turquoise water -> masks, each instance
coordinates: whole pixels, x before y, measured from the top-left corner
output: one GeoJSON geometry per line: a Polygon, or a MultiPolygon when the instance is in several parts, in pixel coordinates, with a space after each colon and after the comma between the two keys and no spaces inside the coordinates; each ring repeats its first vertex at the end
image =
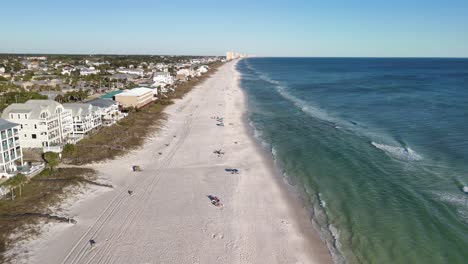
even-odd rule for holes
{"type": "Polygon", "coordinates": [[[468,194],[463,192],[463,187],[468,185],[468,59],[361,59],[319,58],[250,58],[240,61],[237,67],[241,74],[241,85],[248,95],[249,117],[258,137],[271,151],[289,181],[305,194],[313,212],[312,225],[319,229],[337,263],[468,263],[468,194]]]}

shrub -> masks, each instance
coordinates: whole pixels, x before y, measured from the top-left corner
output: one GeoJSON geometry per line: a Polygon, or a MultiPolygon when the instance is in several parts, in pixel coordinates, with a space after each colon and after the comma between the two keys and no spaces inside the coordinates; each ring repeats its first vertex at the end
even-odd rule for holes
{"type": "Polygon", "coordinates": [[[65,157],[71,157],[75,156],[77,152],[77,148],[75,144],[65,144],[63,148],[62,153],[65,157]]]}

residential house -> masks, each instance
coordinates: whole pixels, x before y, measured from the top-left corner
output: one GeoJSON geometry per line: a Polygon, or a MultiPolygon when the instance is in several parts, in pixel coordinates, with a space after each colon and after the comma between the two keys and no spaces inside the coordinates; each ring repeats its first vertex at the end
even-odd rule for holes
{"type": "Polygon", "coordinates": [[[101,70],[95,69],[96,68],[92,66],[88,68],[85,67],[81,68],[80,69],[80,75],[85,76],[95,74],[99,74],[101,70]]]}
{"type": "Polygon", "coordinates": [[[176,79],[184,81],[188,79],[189,76],[191,76],[191,70],[187,69],[181,69],[177,71],[176,75],[176,79]]]}
{"type": "Polygon", "coordinates": [[[150,103],[155,100],[154,96],[154,92],[153,89],[148,88],[144,87],[139,87],[137,88],[131,89],[115,95],[115,99],[122,107],[126,108],[131,107],[140,108],[150,103]]]}
{"type": "Polygon", "coordinates": [[[107,126],[113,125],[114,124],[118,121],[125,117],[127,115],[119,111],[118,103],[110,99],[103,99],[99,98],[88,102],[90,104],[94,107],[96,107],[100,114],[102,122],[102,125],[107,126]]]}
{"type": "Polygon", "coordinates": [[[202,74],[208,72],[209,67],[205,65],[201,65],[203,66],[200,66],[197,70],[198,73],[202,74]]]}
{"type": "Polygon", "coordinates": [[[144,75],[144,70],[142,69],[133,69],[119,68],[121,69],[117,69],[117,72],[125,74],[137,75],[141,77],[145,76],[144,75]]]}
{"type": "Polygon", "coordinates": [[[167,85],[171,85],[174,83],[174,79],[173,78],[170,74],[169,72],[154,72],[153,75],[153,82],[154,82],[152,86],[159,87],[164,87],[167,85]]]}
{"type": "Polygon", "coordinates": [[[99,113],[98,108],[88,103],[66,103],[62,105],[66,109],[71,111],[72,115],[73,124],[73,128],[72,133],[74,137],[78,137],[78,139],[92,130],[102,125],[102,122],[100,112],[99,113]]]}
{"type": "Polygon", "coordinates": [[[11,122],[18,123],[20,126],[20,136],[19,136],[23,148],[41,148],[61,145],[68,142],[69,136],[72,131],[72,120],[71,111],[67,110],[60,104],[52,100],[30,100],[22,104],[15,103],[8,106],[2,113],[2,118],[6,119],[11,122]]]}
{"type": "Polygon", "coordinates": [[[66,66],[62,68],[61,74],[64,75],[70,75],[73,70],[74,72],[74,68],[70,66],[66,66]]]}
{"type": "Polygon", "coordinates": [[[1,142],[0,147],[0,178],[6,178],[12,176],[11,173],[17,171],[17,165],[22,165],[23,163],[22,149],[21,149],[19,137],[19,129],[20,125],[15,123],[10,122],[4,119],[0,119],[0,138],[1,142]]]}

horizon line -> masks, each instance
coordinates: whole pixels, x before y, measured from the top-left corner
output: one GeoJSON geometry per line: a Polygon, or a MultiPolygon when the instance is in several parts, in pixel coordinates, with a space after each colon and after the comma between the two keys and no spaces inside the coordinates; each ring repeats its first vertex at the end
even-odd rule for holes
{"type": "MultiPolygon", "coordinates": [[[[192,55],[186,54],[182,55],[168,54],[134,54],[130,53],[126,54],[112,53],[27,53],[29,52],[21,53],[16,53],[0,52],[0,56],[9,55],[15,55],[19,56],[24,55],[32,55],[55,56],[65,55],[72,56],[160,56],[183,57],[225,57],[225,55],[192,55]]],[[[468,59],[468,56],[463,57],[463,56],[458,57],[456,56],[259,56],[253,55],[246,58],[383,58],[411,58],[416,59],[420,58],[435,59],[468,59]]]]}

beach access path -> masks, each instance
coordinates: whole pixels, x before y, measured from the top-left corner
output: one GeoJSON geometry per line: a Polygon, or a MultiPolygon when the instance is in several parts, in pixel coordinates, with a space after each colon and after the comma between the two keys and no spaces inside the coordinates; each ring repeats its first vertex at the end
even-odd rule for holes
{"type": "Polygon", "coordinates": [[[167,108],[168,120],[162,130],[155,132],[140,149],[114,160],[90,166],[98,171],[99,177],[107,179],[115,188],[77,201],[69,209],[69,214],[77,220],[77,224],[65,226],[33,247],[28,263],[248,263],[331,263],[331,256],[308,220],[309,216],[295,195],[287,190],[282,179],[275,174],[272,160],[264,154],[250,134],[245,118],[246,108],[246,97],[238,85],[239,75],[235,68],[237,61],[225,64],[210,78],[183,98],[167,108]],[[222,205],[218,207],[211,203],[208,195],[218,196],[222,205]],[[226,173],[225,168],[235,168],[239,170],[238,174],[226,173]],[[142,172],[132,172],[132,165],[140,165],[142,172]],[[225,153],[218,155],[212,152],[220,149],[225,153]],[[93,247],[89,242],[92,238],[97,242],[93,247]],[[214,117],[223,117],[220,122],[214,117]],[[134,191],[130,196],[128,190],[134,191]]]}

